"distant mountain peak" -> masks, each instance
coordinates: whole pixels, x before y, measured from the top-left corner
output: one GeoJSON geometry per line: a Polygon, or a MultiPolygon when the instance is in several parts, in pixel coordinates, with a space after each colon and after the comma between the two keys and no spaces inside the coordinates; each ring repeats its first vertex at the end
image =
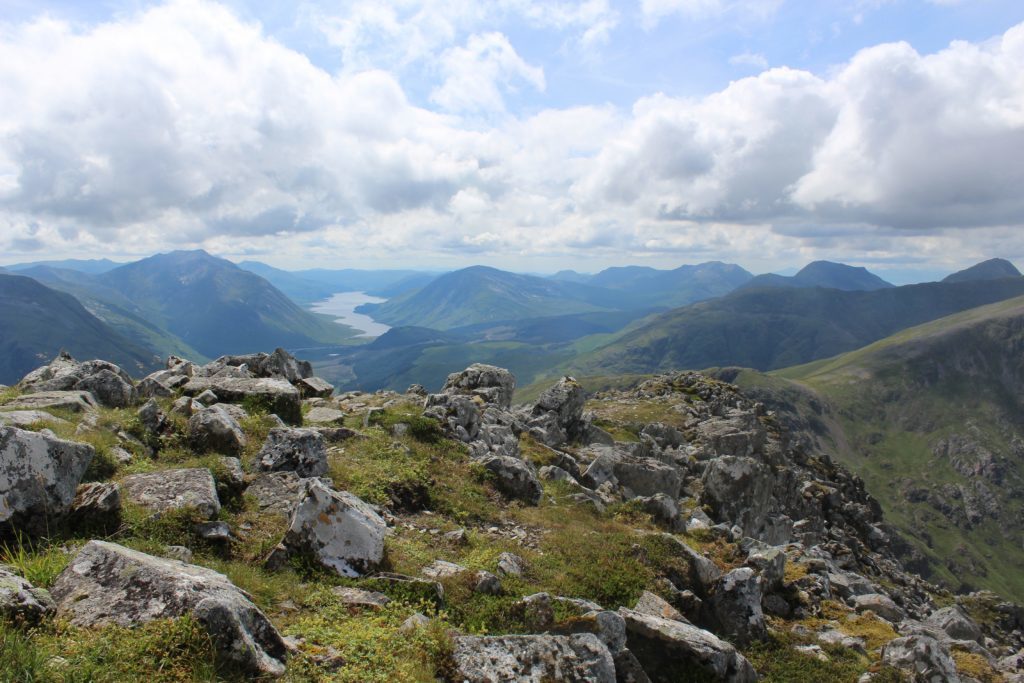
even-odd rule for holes
{"type": "Polygon", "coordinates": [[[819,260],[808,264],[793,276],[789,277],[772,274],[761,275],[748,282],[746,288],[763,287],[821,287],[849,291],[870,291],[890,288],[894,286],[865,268],[831,261],[819,260]]]}
{"type": "Polygon", "coordinates": [[[970,267],[947,276],[942,282],[957,282],[998,279],[1016,277],[1021,277],[1022,274],[1013,263],[1005,259],[999,258],[993,258],[981,262],[970,267]]]}

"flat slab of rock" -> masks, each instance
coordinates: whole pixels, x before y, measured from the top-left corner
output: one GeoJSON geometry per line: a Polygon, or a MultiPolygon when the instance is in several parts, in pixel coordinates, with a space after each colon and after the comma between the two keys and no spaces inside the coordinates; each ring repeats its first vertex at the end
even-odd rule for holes
{"type": "Polygon", "coordinates": [[[311,409],[305,416],[305,423],[309,424],[324,425],[342,425],[344,421],[346,414],[339,410],[327,407],[319,406],[311,409]]]}
{"type": "Polygon", "coordinates": [[[869,610],[881,617],[891,622],[897,623],[905,617],[905,613],[892,599],[885,595],[874,593],[870,594],[854,596],[852,599],[853,605],[858,613],[862,613],[869,610]]]}
{"type": "Polygon", "coordinates": [[[87,444],[62,440],[48,434],[22,430],[12,427],[0,427],[0,528],[15,529],[35,533],[45,531],[47,520],[66,514],[73,501],[79,484],[95,454],[93,447],[87,444]]]}
{"type": "Polygon", "coordinates": [[[58,425],[67,424],[67,421],[57,417],[47,412],[39,410],[21,410],[5,411],[6,406],[0,408],[0,426],[9,426],[21,428],[25,428],[42,423],[46,423],[58,425]]]}
{"type": "Polygon", "coordinates": [[[187,396],[197,396],[207,390],[213,391],[221,402],[239,403],[248,399],[253,403],[278,416],[287,423],[297,425],[302,423],[300,392],[286,380],[269,378],[194,377],[182,389],[187,396]]]}
{"type": "Polygon", "coordinates": [[[169,559],[155,557],[111,543],[93,540],[86,544],[58,577],[51,591],[61,614],[75,626],[90,627],[114,624],[124,627],[134,627],[154,620],[192,615],[210,634],[220,657],[251,676],[279,676],[285,673],[286,646],[272,624],[247,596],[223,575],[209,569],[169,559]]]}
{"type": "Polygon", "coordinates": [[[730,644],[711,633],[690,624],[644,614],[621,607],[617,612],[626,620],[627,646],[634,654],[652,680],[672,680],[672,672],[684,666],[695,666],[719,680],[729,683],[756,683],[758,676],[748,660],[730,644]]]}
{"type": "Polygon", "coordinates": [[[570,636],[538,635],[475,637],[463,636],[455,638],[453,657],[455,668],[455,680],[473,683],[538,683],[542,681],[557,681],[587,683],[614,683],[616,678],[614,661],[606,646],[593,634],[579,634],[570,636]]]}
{"type": "Polygon", "coordinates": [[[30,394],[24,394],[3,405],[5,410],[66,410],[72,412],[85,412],[97,410],[98,406],[95,398],[89,391],[46,391],[30,394]]]}
{"type": "Polygon", "coordinates": [[[332,589],[332,594],[338,597],[344,604],[357,607],[364,607],[376,609],[380,609],[390,603],[390,598],[382,593],[374,591],[369,591],[352,587],[339,586],[332,589]]]}
{"type": "Polygon", "coordinates": [[[289,557],[296,556],[308,558],[341,575],[352,577],[360,576],[378,565],[383,558],[386,522],[363,501],[348,492],[336,492],[319,479],[305,479],[299,500],[292,513],[288,529],[281,543],[268,558],[267,564],[271,569],[283,566],[289,557]]]}
{"type": "Polygon", "coordinates": [[[307,377],[298,380],[295,382],[303,398],[310,398],[315,397],[328,398],[334,393],[334,386],[321,378],[317,377],[307,377]]]}
{"type": "Polygon", "coordinates": [[[157,512],[161,512],[188,507],[194,507],[203,515],[209,519],[215,518],[220,510],[220,503],[217,494],[214,479],[209,469],[201,468],[189,468],[137,474],[126,477],[121,483],[125,498],[132,502],[157,512]]]}

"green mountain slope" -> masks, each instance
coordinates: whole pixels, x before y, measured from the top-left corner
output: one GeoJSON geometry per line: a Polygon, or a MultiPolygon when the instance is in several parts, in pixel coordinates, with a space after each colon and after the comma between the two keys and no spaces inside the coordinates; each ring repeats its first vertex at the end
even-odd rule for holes
{"type": "Polygon", "coordinates": [[[28,277],[0,274],[0,383],[13,384],[30,371],[52,359],[63,348],[79,359],[102,358],[116,363],[133,375],[145,374],[155,369],[158,361],[151,352],[127,339],[88,312],[74,297],[51,289],[28,277]]]}
{"type": "Polygon", "coordinates": [[[709,262],[696,265],[684,265],[672,270],[661,270],[645,267],[633,266],[609,268],[592,277],[586,284],[630,293],[635,297],[638,305],[675,307],[726,295],[752,279],[753,275],[738,265],[719,262],[709,262]]]}
{"type": "Polygon", "coordinates": [[[633,307],[634,299],[627,294],[579,284],[511,273],[483,266],[474,266],[441,276],[419,290],[402,295],[384,303],[361,306],[359,310],[370,315],[375,319],[393,326],[417,326],[438,329],[450,329],[474,324],[633,307]]]}
{"type": "Polygon", "coordinates": [[[864,477],[870,491],[883,505],[887,518],[907,533],[927,561],[918,566],[957,588],[989,588],[1020,601],[1024,594],[1024,453],[1024,297],[1018,297],[911,328],[859,350],[833,358],[779,371],[776,376],[810,388],[831,405],[829,439],[841,460],[864,477]]]}
{"type": "Polygon", "coordinates": [[[736,365],[765,370],[800,364],[859,348],[904,328],[972,308],[1024,294],[1024,278],[956,283],[931,283],[868,291],[844,291],[820,288],[797,289],[787,288],[744,289],[724,297],[669,311],[607,345],[572,361],[568,369],[586,375],[641,373],[672,369],[736,365]]]}
{"type": "Polygon", "coordinates": [[[138,307],[148,321],[170,332],[206,356],[267,350],[276,346],[299,347],[339,342],[350,335],[347,329],[302,309],[263,278],[240,268],[229,261],[213,257],[202,251],[179,251],[155,256],[117,268],[96,278],[98,285],[115,290],[138,307]]]}

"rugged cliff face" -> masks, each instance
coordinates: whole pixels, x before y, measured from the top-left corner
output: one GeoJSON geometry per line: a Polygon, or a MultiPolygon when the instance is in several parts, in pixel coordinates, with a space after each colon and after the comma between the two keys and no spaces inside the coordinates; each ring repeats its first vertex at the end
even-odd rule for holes
{"type": "Polygon", "coordinates": [[[237,671],[296,680],[620,681],[1022,680],[1023,610],[989,593],[954,595],[905,570],[903,543],[859,478],[818,451],[811,421],[771,409],[731,384],[696,373],[665,374],[624,389],[587,396],[577,381],[565,377],[529,405],[514,405],[515,377],[499,367],[476,365],[449,377],[441,391],[335,395],[301,363],[281,352],[221,359],[205,367],[171,358],[167,368],[136,383],[108,364],[61,358],[1,395],[0,432],[0,479],[10,575],[0,586],[5,621],[0,677],[27,667],[38,679],[62,667],[103,678],[202,679],[237,671]],[[13,524],[35,510],[32,528],[13,524]]]}

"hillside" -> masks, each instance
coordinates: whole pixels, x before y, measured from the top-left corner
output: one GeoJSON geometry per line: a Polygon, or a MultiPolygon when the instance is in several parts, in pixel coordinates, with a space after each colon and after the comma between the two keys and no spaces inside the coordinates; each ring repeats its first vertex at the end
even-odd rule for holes
{"type": "Polygon", "coordinates": [[[1018,297],[914,327],[859,350],[834,358],[780,371],[775,374],[811,388],[830,403],[840,438],[831,437],[843,462],[864,477],[870,491],[880,500],[890,519],[907,533],[927,559],[927,568],[943,581],[962,589],[985,587],[1022,600],[1024,593],[1024,469],[1024,356],[1024,297],[1018,297]]]}
{"type": "Polygon", "coordinates": [[[18,275],[0,274],[0,384],[11,384],[36,367],[55,356],[63,349],[80,359],[109,358],[137,376],[155,368],[160,362],[151,352],[127,339],[88,312],[73,296],[50,289],[30,278],[18,275]]]}
{"type": "Polygon", "coordinates": [[[771,287],[793,287],[797,288],[820,287],[851,291],[870,291],[889,288],[894,286],[863,267],[855,267],[840,263],[825,261],[815,261],[806,266],[793,276],[782,276],[774,274],[758,275],[744,284],[744,288],[771,287]]]}
{"type": "Polygon", "coordinates": [[[654,307],[676,307],[725,295],[752,279],[753,275],[738,265],[719,262],[707,262],[696,265],[684,265],[672,270],[662,270],[638,266],[615,267],[604,270],[587,280],[587,284],[629,293],[635,297],[636,305],[654,307]]]}
{"type": "Polygon", "coordinates": [[[628,308],[633,304],[629,295],[580,284],[511,273],[483,266],[474,266],[440,276],[421,289],[397,297],[381,304],[367,304],[357,310],[391,326],[418,326],[444,330],[482,323],[595,311],[628,308]]]}
{"type": "Polygon", "coordinates": [[[699,368],[735,365],[765,370],[795,365],[853,350],[892,334],[904,328],[972,308],[1024,294],[1024,278],[956,283],[930,283],[868,291],[844,291],[820,288],[777,288],[743,289],[725,297],[666,312],[611,343],[573,361],[568,368],[585,375],[655,372],[675,368],[699,368]]]}
{"type": "Polygon", "coordinates": [[[329,298],[332,294],[350,291],[362,291],[376,296],[389,297],[424,286],[436,276],[431,274],[410,270],[311,269],[295,271],[282,270],[256,261],[239,262],[239,267],[262,277],[293,300],[301,304],[306,304],[329,298]]]}
{"type": "Polygon", "coordinates": [[[101,274],[124,264],[103,258],[105,259],[75,259],[53,260],[19,263],[8,265],[7,269],[13,272],[19,272],[34,268],[43,267],[77,271],[82,273],[93,274],[101,274]]]}
{"type": "MultiPolygon", "coordinates": [[[[697,373],[674,373],[611,386],[590,397],[567,377],[526,407],[509,406],[516,378],[502,368],[474,365],[452,375],[437,394],[361,393],[298,400],[299,378],[256,377],[218,377],[222,363],[205,366],[177,365],[148,379],[166,386],[168,395],[124,408],[97,407],[19,429],[0,427],[0,456],[19,459],[21,470],[48,483],[8,498],[0,524],[3,582],[18,597],[0,605],[0,681],[93,681],[221,681],[489,683],[494,681],[804,683],[870,681],[895,683],[928,666],[944,681],[997,681],[1016,668],[1024,613],[994,594],[955,595],[908,572],[893,553],[904,544],[857,477],[834,461],[803,449],[779,418],[738,388],[697,373]],[[211,386],[234,403],[199,407],[188,397],[211,386]],[[266,406],[278,404],[301,429],[283,426],[266,406]],[[44,456],[62,457],[68,466],[55,469],[44,456]]],[[[0,394],[0,416],[26,398],[15,389],[0,394]]],[[[73,373],[111,372],[59,360],[61,368],[73,373]]]]}

